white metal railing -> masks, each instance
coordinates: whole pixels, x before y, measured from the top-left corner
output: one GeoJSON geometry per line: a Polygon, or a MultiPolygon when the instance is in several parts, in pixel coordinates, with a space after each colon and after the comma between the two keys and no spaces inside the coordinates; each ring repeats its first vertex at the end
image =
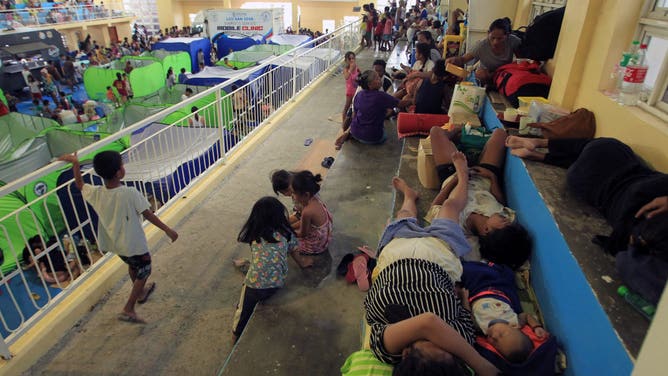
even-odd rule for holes
{"type": "MultiPolygon", "coordinates": [[[[229,84],[245,77],[240,74],[187,100],[168,108],[78,151],[85,181],[97,185],[102,184],[83,157],[131,138],[131,146],[122,151],[126,172],[125,183],[140,190],[159,212],[185,194],[205,173],[232,153],[271,118],[273,114],[335,65],[340,63],[346,51],[356,49],[360,42],[357,22],[342,27],[314,41],[314,48],[296,48],[257,67],[254,71],[263,73],[232,91],[229,84]],[[189,114],[166,124],[158,124],[162,119],[180,109],[187,109],[189,114]],[[193,113],[189,111],[195,102],[207,103],[193,113]]],[[[72,180],[62,180],[58,186],[1,218],[0,235],[6,242],[5,256],[16,259],[14,271],[0,272],[0,330],[5,338],[0,339],[0,356],[10,358],[8,346],[22,336],[47,312],[104,264],[111,256],[97,249],[94,214],[91,208],[83,202],[72,180]]],[[[16,194],[35,182],[70,170],[62,163],[52,163],[0,188],[0,197],[16,194]]]]}
{"type": "Polygon", "coordinates": [[[104,5],[90,3],[86,5],[73,5],[78,3],[72,2],[51,3],[43,2],[40,7],[30,7],[23,3],[16,4],[14,9],[4,9],[0,10],[0,29],[15,29],[27,26],[33,27],[40,26],[53,26],[58,24],[80,22],[94,20],[134,16],[125,10],[124,11],[122,2],[110,2],[104,5]]]}

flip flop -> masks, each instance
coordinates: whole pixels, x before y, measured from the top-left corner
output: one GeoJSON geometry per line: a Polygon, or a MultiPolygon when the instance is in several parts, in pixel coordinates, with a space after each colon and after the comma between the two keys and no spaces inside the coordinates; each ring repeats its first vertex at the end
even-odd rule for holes
{"type": "Polygon", "coordinates": [[[146,324],[146,322],[142,319],[141,319],[136,316],[131,316],[125,313],[120,313],[117,317],[119,321],[122,321],[135,324],[146,324]]]}
{"type": "Polygon", "coordinates": [[[304,146],[308,146],[312,144],[313,143],[313,139],[311,138],[306,138],[304,142],[304,146]]]}
{"type": "Polygon", "coordinates": [[[148,299],[151,294],[152,294],[156,287],[156,283],[154,282],[152,282],[143,298],[137,300],[137,303],[142,304],[144,304],[148,299]]]}
{"type": "Polygon", "coordinates": [[[329,157],[325,157],[321,163],[321,165],[325,168],[329,169],[332,165],[334,161],[334,158],[330,156],[329,157]]]}

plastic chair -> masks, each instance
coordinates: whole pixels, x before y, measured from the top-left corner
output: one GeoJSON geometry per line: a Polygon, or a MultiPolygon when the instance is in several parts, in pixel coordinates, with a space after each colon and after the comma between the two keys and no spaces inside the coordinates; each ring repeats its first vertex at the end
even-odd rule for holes
{"type": "Polygon", "coordinates": [[[466,41],[466,26],[462,21],[460,24],[460,31],[459,35],[445,35],[444,40],[443,59],[453,56],[457,56],[462,55],[465,39],[466,41]],[[456,52],[448,54],[448,43],[458,43],[459,45],[456,52]]]}

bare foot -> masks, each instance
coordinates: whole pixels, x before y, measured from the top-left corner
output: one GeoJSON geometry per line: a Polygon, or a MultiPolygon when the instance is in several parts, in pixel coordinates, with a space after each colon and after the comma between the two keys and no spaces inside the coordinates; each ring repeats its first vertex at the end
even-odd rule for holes
{"type": "Polygon", "coordinates": [[[134,312],[130,313],[123,311],[117,316],[118,320],[127,322],[131,323],[142,324],[146,324],[146,321],[141,318],[134,313],[134,312]]]}
{"type": "Polygon", "coordinates": [[[467,174],[468,170],[467,160],[465,155],[460,151],[457,151],[453,153],[451,157],[453,165],[454,165],[457,172],[467,174]]]}
{"type": "Polygon", "coordinates": [[[418,192],[411,188],[402,178],[396,176],[392,178],[392,184],[396,190],[402,192],[405,198],[409,199],[418,200],[419,196],[418,192]]]}
{"type": "Polygon", "coordinates": [[[526,148],[514,148],[516,149],[511,149],[511,154],[521,158],[523,158],[535,160],[542,160],[544,156],[544,154],[536,151],[530,150],[526,148]]]}
{"type": "Polygon", "coordinates": [[[524,137],[514,136],[508,136],[505,141],[506,146],[512,149],[516,149],[523,148],[529,150],[535,150],[538,146],[538,139],[533,139],[524,137]]]}

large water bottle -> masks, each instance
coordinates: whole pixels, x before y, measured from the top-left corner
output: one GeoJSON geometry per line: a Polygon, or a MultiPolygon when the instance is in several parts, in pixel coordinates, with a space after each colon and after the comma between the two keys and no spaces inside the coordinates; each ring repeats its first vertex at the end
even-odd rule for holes
{"type": "Polygon", "coordinates": [[[622,85],[619,98],[620,104],[628,106],[632,106],[636,105],[640,98],[644,82],[648,69],[645,61],[647,45],[643,44],[636,56],[632,56],[625,69],[622,85]]]}
{"type": "Polygon", "coordinates": [[[635,293],[630,291],[627,287],[622,285],[617,290],[618,294],[624,298],[628,302],[640,313],[649,320],[652,320],[656,310],[656,307],[639,295],[635,293]]]}
{"type": "Polygon", "coordinates": [[[622,56],[619,62],[615,66],[610,76],[614,79],[615,85],[614,90],[610,92],[610,95],[613,96],[616,101],[619,101],[619,93],[621,92],[624,75],[626,67],[633,58],[637,60],[637,56],[639,48],[639,41],[633,41],[633,42],[629,50],[623,52],[622,56]]]}

